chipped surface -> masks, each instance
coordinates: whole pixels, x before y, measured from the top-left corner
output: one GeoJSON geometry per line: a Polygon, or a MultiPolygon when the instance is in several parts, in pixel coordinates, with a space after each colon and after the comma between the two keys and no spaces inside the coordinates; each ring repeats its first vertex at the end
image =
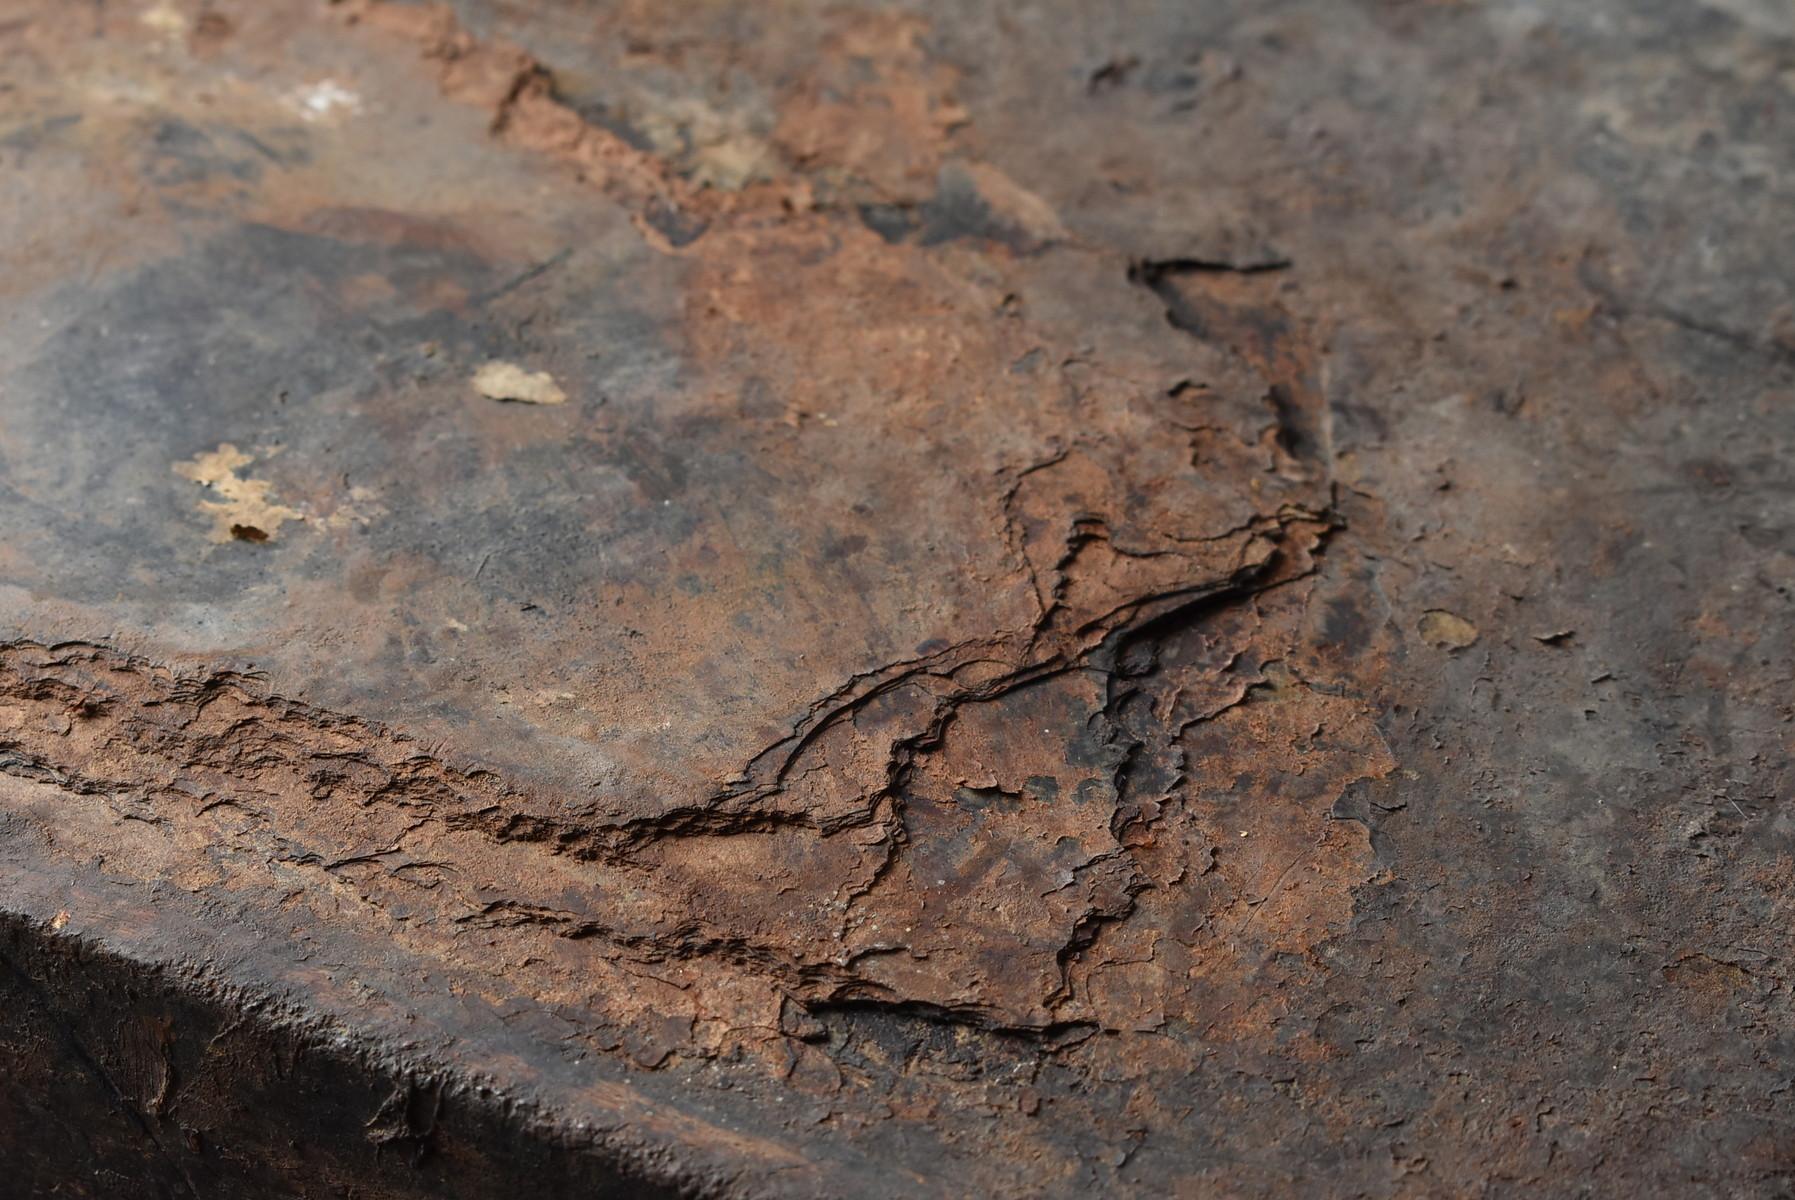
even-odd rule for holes
{"type": "Polygon", "coordinates": [[[1073,4],[197,3],[88,7],[15,0],[0,22],[0,161],[21,200],[0,210],[0,1132],[30,1193],[466,1195],[636,1193],[728,1196],[1451,1195],[1559,1190],[1763,1195],[1783,1187],[1789,758],[1791,333],[1787,31],[1768,5],[1073,4]]]}

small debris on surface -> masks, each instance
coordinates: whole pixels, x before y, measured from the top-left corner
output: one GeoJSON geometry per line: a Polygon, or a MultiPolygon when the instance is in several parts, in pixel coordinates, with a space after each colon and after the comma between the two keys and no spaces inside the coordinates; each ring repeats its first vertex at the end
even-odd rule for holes
{"type": "Polygon", "coordinates": [[[215,543],[226,543],[236,540],[260,543],[274,540],[281,525],[290,520],[304,520],[303,513],[275,502],[269,495],[270,481],[243,479],[236,472],[252,462],[253,457],[229,443],[221,443],[216,450],[201,453],[191,460],[173,465],[176,473],[210,490],[220,500],[200,500],[200,510],[214,516],[214,526],[208,537],[215,543]]]}
{"type": "Polygon", "coordinates": [[[1449,650],[1459,650],[1471,645],[1479,638],[1479,630],[1473,623],[1458,615],[1444,609],[1430,609],[1423,613],[1417,625],[1418,631],[1424,640],[1437,647],[1449,650]]]}
{"type": "Polygon", "coordinates": [[[1572,628],[1554,631],[1533,633],[1533,639],[1543,644],[1556,646],[1564,644],[1572,639],[1576,633],[1572,628]]]}
{"type": "Polygon", "coordinates": [[[965,197],[983,205],[995,226],[1014,233],[1026,244],[1037,247],[1064,240],[1069,236],[1054,209],[1039,195],[1025,188],[994,166],[979,162],[954,162],[943,167],[938,182],[938,191],[942,197],[965,197]]]}
{"type": "Polygon", "coordinates": [[[558,405],[566,402],[567,396],[547,371],[530,372],[510,362],[492,361],[481,366],[472,377],[473,387],[482,395],[493,400],[545,405],[558,405]]]}

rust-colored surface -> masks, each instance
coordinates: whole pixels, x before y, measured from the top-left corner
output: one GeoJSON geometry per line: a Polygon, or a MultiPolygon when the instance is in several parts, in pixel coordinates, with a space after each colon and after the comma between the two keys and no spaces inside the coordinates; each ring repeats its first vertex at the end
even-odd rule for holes
{"type": "Polygon", "coordinates": [[[1795,1181],[1789,1007],[1791,677],[1795,19],[1775,3],[809,3],[0,2],[0,1141],[15,1194],[205,1197],[666,1194],[727,1196],[1781,1194],[1795,1181]]]}

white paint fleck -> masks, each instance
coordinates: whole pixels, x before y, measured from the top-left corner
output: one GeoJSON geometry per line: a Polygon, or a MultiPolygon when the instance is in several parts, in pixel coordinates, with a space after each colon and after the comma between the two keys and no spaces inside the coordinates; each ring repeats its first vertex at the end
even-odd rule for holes
{"type": "Polygon", "coordinates": [[[187,31],[187,20],[181,12],[169,3],[163,2],[157,4],[143,12],[139,19],[144,26],[164,36],[171,37],[178,37],[187,31]]]}
{"type": "Polygon", "coordinates": [[[361,96],[332,79],[325,79],[296,88],[285,97],[286,102],[302,119],[315,122],[328,119],[339,113],[354,113],[361,108],[361,96]]]}

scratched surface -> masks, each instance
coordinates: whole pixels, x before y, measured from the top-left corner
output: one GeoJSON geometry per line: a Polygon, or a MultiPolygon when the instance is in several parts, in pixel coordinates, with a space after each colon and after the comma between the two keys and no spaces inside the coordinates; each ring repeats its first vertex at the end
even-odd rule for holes
{"type": "Polygon", "coordinates": [[[860,1196],[1782,1194],[1795,1187],[1791,772],[1795,636],[1795,15],[1770,0],[774,3],[0,0],[0,1139],[15,1194],[114,1197],[513,1195],[860,1196]]]}

